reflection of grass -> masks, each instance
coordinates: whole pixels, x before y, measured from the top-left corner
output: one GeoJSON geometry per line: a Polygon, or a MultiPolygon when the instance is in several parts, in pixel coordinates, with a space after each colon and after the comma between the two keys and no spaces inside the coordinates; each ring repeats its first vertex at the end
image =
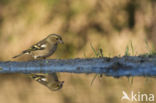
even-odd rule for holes
{"type": "Polygon", "coordinates": [[[128,77],[128,81],[132,86],[133,82],[134,77],[128,77]]]}
{"type": "MultiPolygon", "coordinates": [[[[127,47],[126,45],[125,56],[131,56],[130,49],[131,49],[133,57],[134,55],[134,49],[132,43],[131,41],[131,43],[130,48],[128,44],[127,47]]],[[[131,85],[133,84],[133,77],[128,77],[128,80],[131,85]]]]}
{"type": "MultiPolygon", "coordinates": [[[[136,54],[135,53],[135,49],[131,40],[129,44],[127,44],[125,51],[125,56],[135,56],[136,54]]],[[[98,50],[95,49],[91,43],[90,42],[90,46],[96,57],[100,58],[104,57],[103,55],[103,51],[100,47],[98,50]]],[[[154,51],[154,48],[150,48],[150,47],[147,41],[145,42],[146,44],[146,48],[148,49],[148,53],[144,54],[145,56],[156,55],[156,51],[154,51]]],[[[131,85],[133,84],[134,77],[128,77],[128,80],[131,85]]],[[[93,78],[91,82],[91,86],[92,85],[98,75],[97,73],[93,78]]],[[[102,77],[102,74],[100,74],[100,77],[102,77]]]]}
{"type": "MultiPolygon", "coordinates": [[[[140,56],[146,56],[147,57],[156,55],[156,50],[155,52],[154,48],[155,47],[151,48],[148,42],[146,41],[148,40],[145,40],[146,48],[148,52],[140,56]]],[[[127,45],[126,48],[125,52],[125,56],[135,56],[134,49],[132,42],[131,40],[130,45],[127,45]],[[130,51],[131,51],[131,52],[130,53],[130,51]]],[[[129,80],[130,84],[133,84],[133,81],[134,77],[128,77],[128,82],[129,80]]]]}
{"type": "MultiPolygon", "coordinates": [[[[93,51],[96,56],[96,57],[101,58],[103,57],[103,51],[100,47],[97,52],[91,43],[90,44],[90,45],[93,51]]],[[[95,75],[92,80],[91,82],[91,86],[92,85],[98,75],[98,74],[95,74],[95,75]]],[[[102,74],[101,74],[98,76],[102,77],[102,74]]]]}
{"type": "MultiPolygon", "coordinates": [[[[132,41],[130,41],[130,47],[128,44],[127,47],[126,45],[125,56],[135,56],[134,51],[134,49],[132,41]],[[131,53],[130,51],[131,48],[131,53]]],[[[134,77],[128,77],[128,80],[132,86],[133,82],[134,77]]]]}

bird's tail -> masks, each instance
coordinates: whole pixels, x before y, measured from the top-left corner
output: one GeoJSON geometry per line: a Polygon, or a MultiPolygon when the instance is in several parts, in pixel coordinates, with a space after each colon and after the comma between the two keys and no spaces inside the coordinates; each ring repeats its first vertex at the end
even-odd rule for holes
{"type": "Polygon", "coordinates": [[[24,54],[29,54],[30,52],[29,48],[28,50],[25,50],[21,53],[20,54],[13,57],[11,58],[16,58],[23,55],[24,54]]]}
{"type": "Polygon", "coordinates": [[[16,58],[24,54],[22,53],[20,53],[20,54],[13,57],[11,58],[16,58]]]}

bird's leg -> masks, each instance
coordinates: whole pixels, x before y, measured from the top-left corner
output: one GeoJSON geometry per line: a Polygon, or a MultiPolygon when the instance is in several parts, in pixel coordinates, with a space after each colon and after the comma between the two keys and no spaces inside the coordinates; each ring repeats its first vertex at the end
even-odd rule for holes
{"type": "Polygon", "coordinates": [[[47,64],[48,62],[49,61],[45,58],[47,57],[43,57],[43,59],[44,59],[47,64]]]}

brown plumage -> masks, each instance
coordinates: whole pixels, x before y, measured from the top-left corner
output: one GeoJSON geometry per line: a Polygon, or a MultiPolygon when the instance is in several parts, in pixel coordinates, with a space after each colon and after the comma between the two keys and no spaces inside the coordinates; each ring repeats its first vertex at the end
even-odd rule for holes
{"type": "Polygon", "coordinates": [[[57,34],[51,34],[49,35],[44,39],[33,45],[28,49],[23,51],[23,52],[18,55],[17,55],[12,58],[16,58],[25,54],[27,54],[31,55],[34,59],[41,58],[46,58],[50,56],[56,51],[58,44],[63,43],[63,41],[61,37],[62,36],[60,36],[57,34]]]}
{"type": "Polygon", "coordinates": [[[58,77],[56,73],[48,73],[48,75],[42,75],[44,74],[38,75],[36,74],[32,76],[32,78],[43,85],[44,85],[50,89],[50,90],[55,91],[56,91],[62,88],[64,81],[60,81],[59,82],[58,77]]]}

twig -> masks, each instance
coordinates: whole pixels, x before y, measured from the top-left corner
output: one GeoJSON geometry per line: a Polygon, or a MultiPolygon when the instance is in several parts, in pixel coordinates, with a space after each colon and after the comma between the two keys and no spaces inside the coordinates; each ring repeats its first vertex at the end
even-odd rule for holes
{"type": "Polygon", "coordinates": [[[0,62],[0,73],[44,73],[59,72],[78,73],[91,73],[104,74],[108,76],[120,77],[121,76],[156,76],[156,57],[154,56],[126,56],[118,58],[120,57],[109,58],[103,57],[105,58],[96,58],[78,59],[74,59],[60,60],[56,59],[50,60],[39,60],[23,62],[7,61],[9,62],[0,62]]]}

